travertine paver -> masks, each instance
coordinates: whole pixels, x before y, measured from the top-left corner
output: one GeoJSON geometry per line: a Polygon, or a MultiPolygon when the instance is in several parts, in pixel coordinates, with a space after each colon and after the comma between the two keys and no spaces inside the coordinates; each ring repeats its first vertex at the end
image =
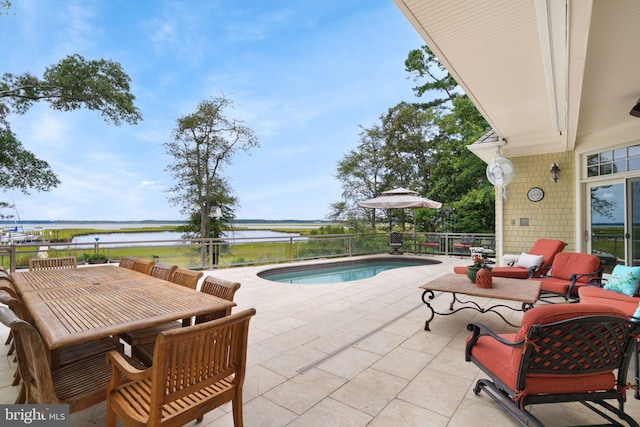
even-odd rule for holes
{"type": "MultiPolygon", "coordinates": [[[[515,330],[494,314],[463,311],[451,316],[436,316],[430,332],[423,330],[428,311],[420,299],[423,290],[418,288],[427,279],[450,273],[455,265],[468,265],[468,259],[437,257],[443,264],[387,271],[367,280],[347,283],[320,285],[290,285],[267,281],[256,276],[257,271],[268,268],[264,266],[216,270],[204,273],[239,281],[243,285],[236,294],[237,310],[255,306],[257,313],[250,325],[247,375],[244,392],[245,426],[284,427],[370,426],[377,427],[517,425],[485,395],[476,396],[472,391],[473,382],[482,374],[472,364],[464,361],[464,341],[468,333],[465,328],[468,321],[480,321],[500,332],[515,330]]],[[[536,413],[547,426],[600,422],[575,405],[547,405],[536,409],[536,413]]],[[[18,389],[10,385],[15,367],[12,356],[5,356],[9,346],[0,346],[0,403],[13,403],[18,389]]],[[[105,425],[104,403],[71,416],[72,426],[105,425]]],[[[226,404],[206,415],[200,426],[232,427],[231,405],[226,404]]],[[[640,420],[640,402],[629,393],[626,408],[631,415],[640,420]]],[[[440,294],[432,301],[439,311],[448,309],[451,294],[440,294]]],[[[517,323],[522,313],[504,312],[510,321],[517,323]]],[[[496,300],[477,298],[480,304],[496,304],[496,300]]],[[[0,337],[3,343],[8,331],[0,326],[0,337]]]]}

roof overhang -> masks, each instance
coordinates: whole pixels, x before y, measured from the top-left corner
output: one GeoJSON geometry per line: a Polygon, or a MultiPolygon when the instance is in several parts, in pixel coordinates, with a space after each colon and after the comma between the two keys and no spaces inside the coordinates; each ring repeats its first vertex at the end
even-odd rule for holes
{"type": "MultiPolygon", "coordinates": [[[[535,0],[531,1],[489,0],[474,2],[462,0],[393,0],[397,6],[457,81],[489,123],[503,145],[502,154],[509,157],[575,150],[582,138],[616,129],[640,128],[640,121],[628,113],[640,97],[640,6],[637,0],[535,0]]],[[[495,146],[481,142],[468,147],[483,160],[488,161],[495,157],[495,146]]]]}

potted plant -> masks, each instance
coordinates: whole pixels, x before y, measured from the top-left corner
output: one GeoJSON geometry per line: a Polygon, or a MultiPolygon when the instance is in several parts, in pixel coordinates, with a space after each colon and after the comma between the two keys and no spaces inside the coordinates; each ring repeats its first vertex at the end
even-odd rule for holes
{"type": "Polygon", "coordinates": [[[468,266],[467,269],[467,275],[470,280],[472,283],[476,283],[476,275],[478,271],[479,270],[484,266],[482,265],[486,265],[486,258],[481,257],[478,255],[474,255],[473,258],[473,265],[468,266]]]}
{"type": "Polygon", "coordinates": [[[101,253],[93,253],[87,257],[87,262],[90,264],[101,264],[106,263],[108,262],[108,258],[105,254],[101,253]]]}

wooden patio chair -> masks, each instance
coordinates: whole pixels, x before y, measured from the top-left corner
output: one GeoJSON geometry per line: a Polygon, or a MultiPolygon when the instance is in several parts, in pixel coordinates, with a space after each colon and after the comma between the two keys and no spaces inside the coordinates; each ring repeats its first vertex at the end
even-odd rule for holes
{"type": "MultiPolygon", "coordinates": [[[[132,347],[154,342],[158,334],[164,331],[191,325],[191,318],[178,321],[169,322],[130,332],[121,334],[120,338],[132,347]]],[[[195,290],[197,286],[199,279],[203,276],[203,272],[200,272],[180,267],[176,267],[170,281],[172,282],[195,290]]]]}
{"type": "MultiPolygon", "coordinates": [[[[229,301],[233,301],[234,295],[242,284],[212,276],[206,276],[199,291],[225,299],[229,301]]],[[[132,346],[131,356],[147,366],[152,366],[153,360],[154,342],[147,344],[132,346]]],[[[231,314],[232,308],[229,308],[203,315],[196,316],[195,320],[195,324],[200,324],[205,322],[215,320],[227,316],[231,314]]]]}
{"type": "Polygon", "coordinates": [[[124,256],[120,258],[119,267],[127,268],[129,269],[133,269],[134,261],[135,263],[136,258],[132,256],[124,256]]]}
{"type": "Polygon", "coordinates": [[[148,275],[151,269],[154,264],[154,262],[150,260],[145,260],[141,258],[136,258],[133,263],[131,269],[148,275]]]}
{"type": "MultiPolygon", "coordinates": [[[[13,280],[7,274],[6,278],[4,275],[0,274],[0,291],[3,291],[13,298],[19,299],[18,295],[13,285],[13,280]]],[[[5,345],[10,345],[10,348],[8,350],[7,355],[12,355],[14,351],[13,335],[10,329],[5,341],[5,345]]]]}
{"type": "Polygon", "coordinates": [[[77,268],[77,262],[75,257],[71,256],[66,257],[44,258],[29,258],[29,271],[40,270],[63,269],[73,269],[77,268]]]}
{"type": "Polygon", "coordinates": [[[635,342],[640,331],[640,323],[630,321],[627,315],[619,309],[599,304],[555,304],[535,307],[524,314],[521,328],[514,334],[495,334],[480,323],[472,323],[466,328],[474,333],[467,340],[465,359],[477,365],[490,378],[478,380],[473,391],[476,395],[483,390],[517,421],[522,425],[544,426],[527,408],[532,405],[568,402],[579,402],[611,423],[605,425],[620,425],[612,413],[632,426],[638,427],[638,423],[623,410],[628,386],[626,377],[635,342]],[[606,401],[615,399],[617,407],[606,401]]]}
{"type": "Polygon", "coordinates": [[[162,332],[156,341],[153,358],[153,366],[143,371],[132,368],[119,352],[110,352],[106,359],[112,364],[113,374],[107,388],[107,427],[115,427],[119,417],[126,426],[181,426],[193,420],[202,421],[204,414],[228,401],[232,402],[234,426],[243,427],[242,406],[242,392],[246,369],[247,339],[250,318],[256,313],[255,309],[251,308],[223,318],[193,326],[162,332]],[[129,381],[122,383],[121,375],[126,376],[129,381]]]}
{"type": "Polygon", "coordinates": [[[16,344],[16,350],[18,361],[18,367],[22,381],[16,404],[68,404],[70,413],[90,407],[105,400],[106,394],[106,385],[112,376],[111,368],[105,361],[105,353],[87,357],[58,369],[51,370],[47,356],[48,352],[39,333],[34,326],[25,321],[18,318],[14,312],[7,307],[0,306],[0,322],[11,328],[16,344]]]}
{"type": "Polygon", "coordinates": [[[176,265],[171,265],[160,263],[155,263],[151,268],[149,274],[154,277],[162,279],[170,282],[177,267],[176,265]]]}

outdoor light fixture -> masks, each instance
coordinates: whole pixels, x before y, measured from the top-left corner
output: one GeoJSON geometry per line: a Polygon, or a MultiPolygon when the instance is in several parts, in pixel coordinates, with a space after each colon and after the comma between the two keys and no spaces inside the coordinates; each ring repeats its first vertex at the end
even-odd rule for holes
{"type": "Polygon", "coordinates": [[[640,117],[640,99],[639,99],[634,107],[631,109],[630,114],[632,116],[636,117],[640,117]]]}
{"type": "Polygon", "coordinates": [[[212,208],[211,206],[209,217],[217,219],[221,218],[222,214],[222,211],[220,207],[218,206],[213,206],[212,208]]]}
{"type": "Polygon", "coordinates": [[[559,174],[560,170],[559,166],[557,163],[553,163],[550,170],[551,178],[553,182],[557,182],[559,178],[559,174]]]}

